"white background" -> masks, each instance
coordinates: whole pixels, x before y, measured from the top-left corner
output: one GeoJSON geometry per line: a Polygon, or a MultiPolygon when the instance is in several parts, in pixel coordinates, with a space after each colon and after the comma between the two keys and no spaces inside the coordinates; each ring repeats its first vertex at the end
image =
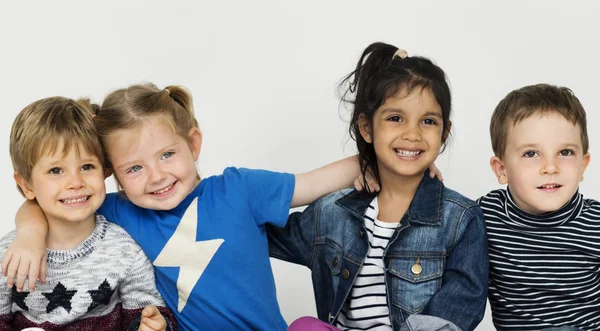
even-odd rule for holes
{"type": "MultiPolygon", "coordinates": [[[[226,166],[241,166],[291,172],[303,172],[352,154],[354,149],[347,133],[348,110],[338,107],[336,83],[354,67],[362,50],[371,42],[384,41],[406,49],[410,54],[430,57],[448,73],[453,93],[453,135],[450,147],[437,161],[444,174],[446,185],[474,199],[499,186],[487,164],[492,154],[488,131],[490,115],[498,101],[511,90],[529,84],[544,82],[568,86],[574,90],[588,112],[592,162],[580,189],[585,195],[600,198],[600,191],[592,184],[600,182],[594,157],[600,143],[597,89],[600,70],[599,5],[591,1],[507,1],[495,3],[479,1],[170,1],[22,1],[2,0],[0,6],[0,156],[3,219],[0,223],[0,235],[14,228],[13,216],[22,199],[14,187],[8,149],[10,126],[15,116],[24,106],[37,99],[54,95],[73,97],[88,96],[99,102],[110,90],[143,81],[151,81],[162,87],[171,84],[185,85],[193,92],[197,117],[205,137],[198,168],[203,176],[220,173],[226,166]]],[[[315,310],[309,271],[304,268],[273,260],[282,313],[289,322],[302,315],[315,315],[315,310]]],[[[477,330],[493,330],[489,311],[477,330]]],[[[114,190],[113,180],[108,179],[109,190],[114,190]]]]}

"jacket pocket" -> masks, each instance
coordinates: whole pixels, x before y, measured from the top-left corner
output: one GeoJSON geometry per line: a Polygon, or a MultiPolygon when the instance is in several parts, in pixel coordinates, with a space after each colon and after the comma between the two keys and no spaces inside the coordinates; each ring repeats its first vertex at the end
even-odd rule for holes
{"type": "Polygon", "coordinates": [[[444,256],[434,257],[430,254],[425,254],[424,257],[418,255],[414,255],[403,257],[391,257],[388,269],[390,274],[388,286],[389,296],[392,300],[392,304],[412,314],[421,312],[427,304],[430,298],[440,289],[445,260],[444,256]]]}
{"type": "Polygon", "coordinates": [[[325,245],[324,249],[323,256],[324,261],[330,269],[332,274],[339,275],[342,263],[343,254],[341,249],[334,247],[330,245],[325,245]]]}

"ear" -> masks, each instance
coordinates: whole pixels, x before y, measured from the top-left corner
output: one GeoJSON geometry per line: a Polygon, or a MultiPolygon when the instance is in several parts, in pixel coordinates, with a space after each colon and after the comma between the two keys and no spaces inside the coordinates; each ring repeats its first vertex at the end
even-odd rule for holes
{"type": "Polygon", "coordinates": [[[504,185],[508,183],[508,177],[506,173],[506,169],[504,163],[499,157],[495,156],[490,159],[490,165],[492,169],[492,170],[496,176],[499,183],[500,184],[504,185]]]}
{"type": "Polygon", "coordinates": [[[447,140],[449,136],[451,131],[452,123],[449,119],[446,126],[446,130],[443,132],[442,137],[442,143],[445,143],[447,140]]]}
{"type": "Polygon", "coordinates": [[[588,153],[584,155],[583,160],[583,164],[581,172],[579,182],[583,181],[584,177],[583,176],[585,171],[591,160],[591,157],[589,153],[588,153]]]}
{"type": "Polygon", "coordinates": [[[371,143],[373,142],[372,135],[372,128],[371,124],[366,118],[364,114],[360,114],[358,120],[358,124],[360,133],[362,137],[367,143],[371,143]]]}
{"type": "Polygon", "coordinates": [[[198,128],[195,127],[191,129],[190,130],[188,134],[188,139],[190,147],[194,160],[195,161],[197,161],[201,150],[202,142],[202,134],[198,128]]]}
{"type": "Polygon", "coordinates": [[[20,187],[24,194],[26,198],[30,200],[34,200],[36,197],[34,192],[31,186],[19,173],[15,172],[14,171],[13,177],[18,186],[20,187]]]}

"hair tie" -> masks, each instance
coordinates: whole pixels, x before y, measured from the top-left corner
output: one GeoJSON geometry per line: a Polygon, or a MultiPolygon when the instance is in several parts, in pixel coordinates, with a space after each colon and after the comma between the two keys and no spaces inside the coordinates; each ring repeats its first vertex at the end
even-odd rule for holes
{"type": "Polygon", "coordinates": [[[169,96],[170,94],[170,90],[168,88],[164,88],[164,92],[165,90],[169,96]]]}
{"type": "Polygon", "coordinates": [[[408,55],[407,51],[403,49],[398,49],[394,54],[392,58],[393,59],[397,56],[401,58],[402,59],[404,59],[409,56],[408,55]]]}

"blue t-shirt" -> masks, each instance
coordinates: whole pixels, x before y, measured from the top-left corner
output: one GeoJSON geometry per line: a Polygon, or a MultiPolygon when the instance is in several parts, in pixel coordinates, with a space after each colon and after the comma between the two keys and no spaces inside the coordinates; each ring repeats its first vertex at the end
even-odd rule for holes
{"type": "Polygon", "coordinates": [[[276,297],[275,285],[269,258],[265,224],[269,223],[279,227],[286,225],[295,183],[294,175],[258,170],[227,168],[222,175],[214,176],[202,180],[192,193],[175,208],[167,211],[150,210],[139,207],[113,193],[108,195],[99,212],[123,227],[137,241],[155,267],[157,287],[168,305],[176,313],[180,330],[285,330],[287,326],[280,312],[276,297]]]}

